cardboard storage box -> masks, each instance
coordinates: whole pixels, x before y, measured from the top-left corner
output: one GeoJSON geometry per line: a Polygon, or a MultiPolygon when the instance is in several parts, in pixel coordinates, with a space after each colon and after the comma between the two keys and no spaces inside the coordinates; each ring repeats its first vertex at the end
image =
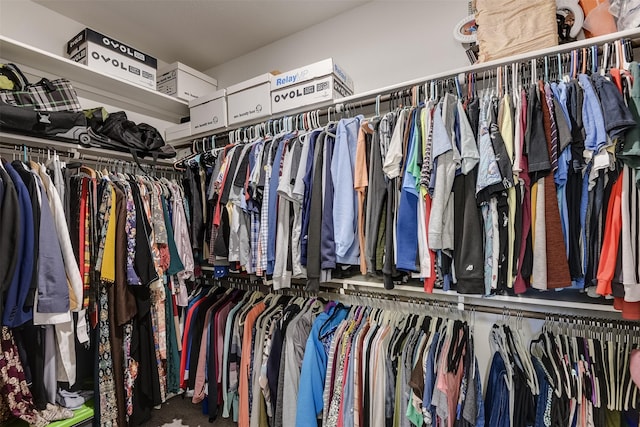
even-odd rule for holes
{"type": "Polygon", "coordinates": [[[189,101],[191,126],[191,134],[193,135],[204,132],[224,127],[227,125],[227,106],[226,91],[223,89],[189,101]]]}
{"type": "Polygon", "coordinates": [[[179,62],[175,62],[157,71],[157,90],[168,95],[173,96],[186,101],[197,98],[217,90],[217,80],[179,62]]]}
{"type": "Polygon", "coordinates": [[[277,75],[272,77],[271,86],[271,99],[272,113],[277,113],[297,108],[352,95],[354,90],[353,80],[347,73],[330,58],[277,75]]]}
{"type": "Polygon", "coordinates": [[[299,84],[271,92],[272,110],[273,114],[326,101],[342,98],[353,94],[354,93],[344,86],[341,81],[333,75],[329,75],[299,84]]]}
{"type": "Polygon", "coordinates": [[[191,122],[187,122],[177,125],[168,127],[165,131],[165,141],[169,142],[177,140],[191,136],[191,122]]]}
{"type": "Polygon", "coordinates": [[[121,78],[135,84],[156,90],[156,78],[157,62],[156,58],[152,57],[114,39],[87,28],[67,42],[67,54],[71,60],[84,64],[95,70],[121,78]]]}
{"type": "Polygon", "coordinates": [[[352,78],[331,58],[323,60],[273,76],[271,82],[271,89],[274,91],[290,86],[299,84],[303,82],[315,79],[319,77],[334,75],[352,94],[354,90],[354,84],[352,78]]]}
{"type": "Polygon", "coordinates": [[[227,108],[229,125],[268,116],[271,115],[270,83],[273,74],[267,73],[227,88],[227,108]]]}

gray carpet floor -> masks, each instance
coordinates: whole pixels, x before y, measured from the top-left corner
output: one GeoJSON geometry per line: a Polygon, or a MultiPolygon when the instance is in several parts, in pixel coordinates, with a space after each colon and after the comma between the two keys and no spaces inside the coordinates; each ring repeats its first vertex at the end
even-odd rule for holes
{"type": "Polygon", "coordinates": [[[170,399],[159,409],[153,409],[151,420],[144,425],[150,427],[180,427],[184,426],[195,427],[235,427],[237,423],[234,423],[228,419],[219,419],[212,423],[209,423],[208,416],[202,414],[201,405],[194,405],[189,398],[183,399],[180,395],[170,399]]]}

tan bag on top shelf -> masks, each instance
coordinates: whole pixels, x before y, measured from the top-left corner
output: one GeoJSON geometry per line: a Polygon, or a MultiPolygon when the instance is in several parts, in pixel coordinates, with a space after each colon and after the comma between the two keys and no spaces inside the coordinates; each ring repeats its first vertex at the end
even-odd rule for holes
{"type": "Polygon", "coordinates": [[[477,42],[479,46],[479,63],[557,45],[558,39],[556,17],[556,0],[476,0],[477,42]]]}

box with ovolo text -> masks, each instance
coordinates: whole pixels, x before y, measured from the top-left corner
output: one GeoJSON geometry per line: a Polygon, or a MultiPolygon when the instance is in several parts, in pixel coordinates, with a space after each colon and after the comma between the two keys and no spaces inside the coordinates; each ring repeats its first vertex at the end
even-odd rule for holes
{"type": "Polygon", "coordinates": [[[329,75],[275,91],[271,91],[272,113],[277,113],[315,104],[326,101],[342,98],[353,94],[342,82],[333,75],[329,75]]]}
{"type": "Polygon", "coordinates": [[[332,100],[352,95],[354,91],[354,84],[351,78],[331,57],[330,58],[273,76],[271,80],[271,98],[272,114],[314,104],[325,101],[332,100]]]}
{"type": "Polygon", "coordinates": [[[134,48],[110,37],[86,28],[70,40],[67,44],[67,55],[72,60],[86,65],[94,70],[121,78],[135,84],[155,90],[156,86],[157,59],[134,48]]]}

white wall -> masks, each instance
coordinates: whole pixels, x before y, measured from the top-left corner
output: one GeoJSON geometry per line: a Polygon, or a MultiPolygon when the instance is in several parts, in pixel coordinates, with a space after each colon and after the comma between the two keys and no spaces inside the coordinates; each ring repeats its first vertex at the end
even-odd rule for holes
{"type": "Polygon", "coordinates": [[[5,36],[27,44],[61,56],[65,55],[66,42],[85,27],[82,23],[66,17],[29,0],[0,0],[0,33],[5,36]]]}
{"type": "MultiPolygon", "coordinates": [[[[29,0],[0,0],[0,34],[21,42],[61,56],[66,56],[66,42],[87,26],[29,0]]],[[[137,122],[146,122],[162,131],[174,123],[145,116],[135,112],[125,110],[130,120],[137,122]]],[[[110,112],[118,111],[123,109],[90,99],[78,97],[83,108],[93,108],[99,106],[103,106],[110,112]]],[[[33,81],[40,77],[28,75],[29,79],[33,81]]],[[[159,61],[159,67],[165,62],[159,61]]],[[[3,54],[0,50],[0,59],[3,54]]]]}
{"type": "Polygon", "coordinates": [[[211,69],[206,72],[218,79],[219,87],[224,88],[262,73],[277,70],[282,72],[330,57],[334,58],[351,76],[355,83],[356,93],[366,91],[468,65],[468,61],[462,45],[453,39],[453,26],[467,15],[467,0],[432,1],[382,0],[371,2],[211,69]]]}
{"type": "MultiPolygon", "coordinates": [[[[0,0],[0,34],[21,42],[61,56],[66,56],[66,43],[74,36],[88,26],[82,23],[69,18],[30,0],[0,0]]],[[[158,68],[167,64],[164,60],[158,59],[158,68]]]]}

